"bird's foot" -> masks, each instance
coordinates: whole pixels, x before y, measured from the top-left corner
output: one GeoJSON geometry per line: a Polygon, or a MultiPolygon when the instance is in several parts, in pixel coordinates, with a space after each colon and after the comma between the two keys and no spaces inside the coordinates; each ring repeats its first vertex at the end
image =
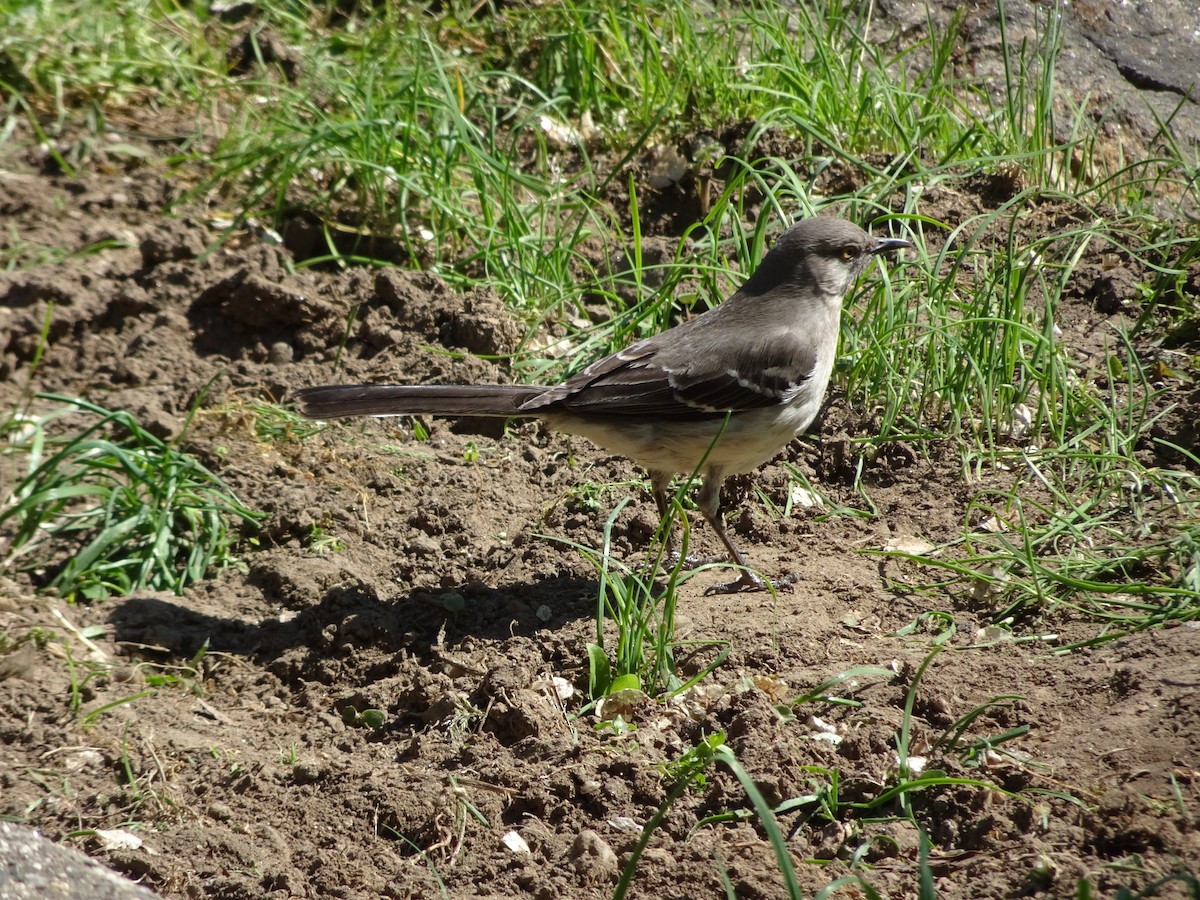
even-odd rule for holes
{"type": "Polygon", "coordinates": [[[798,580],[798,576],[794,574],[788,575],[773,581],[769,582],[747,569],[743,569],[739,578],[727,583],[712,586],[705,590],[705,596],[736,593],[748,591],[761,591],[768,590],[792,592],[794,583],[798,580]]]}
{"type": "MultiPolygon", "coordinates": [[[[770,582],[746,568],[742,568],[738,578],[732,581],[712,586],[705,590],[705,596],[769,590],[792,592],[793,586],[799,579],[799,575],[795,573],[788,574],[770,582]]],[[[690,571],[706,566],[720,565],[728,562],[728,558],[723,556],[700,556],[691,554],[681,559],[678,551],[673,551],[662,560],[662,572],[669,573],[677,567],[690,571]]]]}

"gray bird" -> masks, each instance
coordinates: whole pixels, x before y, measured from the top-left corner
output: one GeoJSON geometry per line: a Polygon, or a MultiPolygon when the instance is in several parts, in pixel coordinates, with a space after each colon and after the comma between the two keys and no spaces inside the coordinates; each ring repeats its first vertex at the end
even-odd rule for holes
{"type": "Polygon", "coordinates": [[[842,299],[876,254],[912,246],[905,239],[873,237],[851,222],[824,216],[799,221],[784,232],[747,281],[725,302],[699,316],[599,360],[558,385],[330,385],[297,390],[300,413],[318,419],[363,415],[416,415],[534,417],[563,432],[585,436],[607,450],[629,457],[647,470],[660,515],[668,509],[668,487],[675,473],[692,474],[703,461],[703,483],[697,498],[699,508],[741,570],[740,578],[713,590],[727,592],[766,587],[751,571],[726,530],[719,496],[726,476],[755,471],[812,423],[822,404],[836,355],[842,299]]]}

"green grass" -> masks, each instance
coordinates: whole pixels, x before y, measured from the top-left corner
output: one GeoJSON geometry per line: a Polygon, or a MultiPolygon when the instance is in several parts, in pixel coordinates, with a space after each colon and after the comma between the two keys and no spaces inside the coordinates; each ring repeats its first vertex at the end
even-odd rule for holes
{"type": "MultiPolygon", "coordinates": [[[[322,238],[300,265],[398,264],[432,270],[459,289],[484,285],[501,295],[534,336],[545,323],[566,328],[568,351],[520,350],[511,362],[529,380],[554,379],[727,296],[789,220],[825,210],[913,238],[916,249],[872,272],[846,311],[836,385],[871,424],[850,438],[855,474],[847,492],[792,471],[796,486],[823,495],[827,515],[873,517],[872,461],[898,443],[959,473],[971,494],[956,534],[925,553],[885,551],[892,586],[925,598],[928,608],[906,634],[936,630],[931,646],[973,647],[953,617],[964,606],[1001,635],[1068,653],[1135,631],[1200,618],[1200,458],[1161,436],[1173,391],[1200,378],[1194,348],[1200,313],[1189,271],[1200,257],[1200,235],[1188,213],[1200,205],[1200,161],[1163,125],[1149,157],[1109,159],[1104,128],[1113,113],[1088,98],[1056,106],[1063,9],[1039,4],[1031,36],[1018,42],[1004,21],[1001,89],[955,73],[960,17],[912,42],[866,40],[870,3],[693,5],[660,2],[444,5],[432,12],[398,4],[316,6],[275,0],[255,5],[259,55],[269,28],[300,60],[295,69],[270,62],[233,71],[224,52],[246,29],[210,16],[203,5],[103,1],[9,5],[0,11],[0,146],[32,134],[64,172],[136,156],[148,124],[131,113],[147,104],[181,113],[166,166],[187,189],[182,204],[230,219],[237,230],[311,222],[322,238]],[[1145,273],[1125,321],[1085,348],[1062,315],[1098,254],[1145,273]],[[684,153],[703,144],[684,164],[694,217],[667,229],[668,251],[652,268],[646,241],[664,195],[645,187],[644,173],[664,147],[684,153]],[[991,179],[998,197],[986,210],[949,219],[937,192],[971,193],[975,179],[991,179]]],[[[50,570],[59,591],[87,597],[145,582],[181,589],[166,573],[182,564],[190,579],[228,561],[233,524],[250,516],[204,469],[115,413],[73,403],[101,421],[60,447],[10,427],[34,456],[0,521],[17,536],[5,562],[50,570]],[[53,543],[80,551],[69,564],[53,565],[53,543]]],[[[608,547],[580,548],[599,573],[595,638],[587,652],[593,701],[632,683],[655,697],[680,690],[673,608],[688,575],[672,569],[665,582],[614,559],[608,547]]],[[[803,805],[828,819],[890,811],[913,817],[910,798],[952,783],[942,772],[905,770],[913,698],[924,667],[910,683],[895,779],[858,807],[841,798],[839,770],[813,768],[803,805]]],[[[966,766],[1014,735],[973,735],[982,706],[945,730],[935,749],[966,766]]],[[[263,442],[304,440],[313,428],[273,405],[242,408],[263,442]]],[[[0,264],[11,269],[105,248],[32,248],[11,235],[0,264]]],[[[713,741],[679,764],[677,786],[726,757],[713,741]]],[[[786,705],[785,716],[832,699],[836,678],[786,705]]],[[[858,873],[822,891],[875,889],[858,873]]],[[[336,538],[314,529],[311,549],[334,549],[336,538]]],[[[582,491],[577,502],[622,507],[582,491]]]]}
{"type": "MultiPolygon", "coordinates": [[[[672,501],[673,509],[662,521],[649,553],[640,567],[623,564],[611,551],[611,531],[630,498],[619,501],[605,522],[603,546],[597,551],[573,542],[563,542],[577,550],[593,565],[599,578],[595,641],[587,645],[589,697],[597,702],[629,690],[655,696],[680,693],[710,674],[726,660],[730,648],[722,642],[689,642],[690,649],[701,645],[718,648],[713,660],[685,682],[679,677],[676,655],[681,646],[675,639],[675,614],[681,586],[701,570],[685,571],[683,562],[689,545],[690,529],[680,501],[691,481],[683,483],[672,501]],[[678,555],[672,559],[667,549],[673,528],[681,533],[678,555]],[[606,634],[606,623],[611,623],[613,634],[606,634]]],[[[601,717],[608,719],[615,713],[610,712],[601,717]]]]}
{"type": "Polygon", "coordinates": [[[242,505],[223,482],[192,457],[146,431],[129,412],[107,410],[77,398],[40,394],[37,399],[58,404],[58,408],[42,416],[14,415],[3,421],[4,456],[24,474],[17,477],[0,507],[0,534],[5,538],[2,568],[34,572],[42,587],[52,589],[67,599],[98,599],[143,588],[178,592],[215,570],[235,564],[231,549],[239,539],[238,524],[255,525],[258,517],[242,505]],[[59,431],[55,421],[81,414],[89,423],[59,431]]]}
{"type": "Polygon", "coordinates": [[[1086,247],[1097,242],[1108,251],[1143,260],[1168,283],[1181,272],[1177,260],[1194,251],[1195,237],[1134,229],[1132,220],[1088,216],[1087,224],[1042,237],[1024,237],[1013,218],[1004,245],[980,245],[985,229],[998,215],[1021,215],[1033,199],[1023,196],[991,216],[959,225],[937,257],[915,260],[913,281],[884,284],[849,321],[843,346],[848,358],[845,376],[851,404],[878,410],[878,432],[858,440],[861,447],[903,439],[927,447],[951,442],[960,448],[963,477],[981,489],[969,506],[961,537],[939,555],[908,556],[926,566],[943,569],[951,578],[922,586],[943,593],[956,582],[973,589],[980,578],[993,587],[994,621],[1010,626],[1042,621],[1066,609],[1097,624],[1095,639],[1110,639],[1143,627],[1200,616],[1194,554],[1200,473],[1195,456],[1155,435],[1155,427],[1170,410],[1160,399],[1169,383],[1187,383],[1192,376],[1163,370],[1160,355],[1147,355],[1129,332],[1112,327],[1104,356],[1082,365],[1073,340],[1057,326],[1057,311],[1086,247]],[[1158,460],[1182,457],[1182,466],[1162,465],[1158,460]]]}
{"type": "Polygon", "coordinates": [[[667,776],[670,786],[667,798],[642,829],[641,835],[621,873],[613,900],[620,900],[626,896],[635,874],[639,859],[674,804],[688,791],[702,787],[708,779],[708,770],[719,763],[734,775],[750,801],[755,814],[766,833],[788,897],[797,898],[802,896],[794,865],[787,847],[787,842],[772,810],[748,771],[725,742],[724,734],[708,735],[683,754],[668,767],[667,776]]]}

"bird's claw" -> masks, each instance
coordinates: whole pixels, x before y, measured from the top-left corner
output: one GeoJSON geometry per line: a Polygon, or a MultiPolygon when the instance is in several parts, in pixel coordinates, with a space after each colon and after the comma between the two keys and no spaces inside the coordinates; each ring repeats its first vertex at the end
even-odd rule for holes
{"type": "MultiPolygon", "coordinates": [[[[714,585],[704,591],[705,596],[769,590],[793,592],[793,586],[799,579],[799,574],[792,573],[769,582],[749,569],[742,567],[738,578],[730,582],[714,585]]],[[[690,554],[681,560],[678,551],[672,551],[662,562],[663,571],[669,572],[677,566],[690,571],[705,566],[726,563],[725,557],[701,557],[690,554]]]]}
{"type": "Polygon", "coordinates": [[[793,592],[793,585],[798,579],[798,575],[790,574],[770,583],[746,568],[738,578],[730,582],[712,586],[705,590],[704,596],[768,590],[793,592]]]}

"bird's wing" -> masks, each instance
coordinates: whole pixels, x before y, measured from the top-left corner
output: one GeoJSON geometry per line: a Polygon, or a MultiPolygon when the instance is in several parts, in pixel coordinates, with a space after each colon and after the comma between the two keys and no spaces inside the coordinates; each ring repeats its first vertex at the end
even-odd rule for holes
{"type": "Polygon", "coordinates": [[[777,333],[764,333],[759,340],[742,343],[738,352],[732,353],[730,343],[701,353],[696,341],[660,342],[658,338],[648,339],[600,360],[563,383],[520,406],[524,412],[554,407],[577,414],[691,419],[720,417],[730,412],[764,408],[790,401],[811,376],[816,364],[815,353],[802,342],[777,333]]]}

